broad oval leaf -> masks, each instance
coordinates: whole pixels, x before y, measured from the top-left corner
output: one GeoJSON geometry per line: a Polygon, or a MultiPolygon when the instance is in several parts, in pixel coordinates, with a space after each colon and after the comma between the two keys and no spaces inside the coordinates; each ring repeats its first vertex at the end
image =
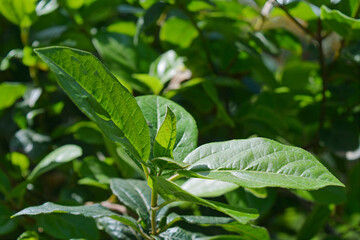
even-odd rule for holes
{"type": "Polygon", "coordinates": [[[65,91],[73,101],[91,120],[95,122],[104,133],[108,137],[112,140],[124,144],[139,160],[147,161],[150,152],[149,129],[139,107],[131,94],[109,71],[101,62],[90,53],[66,47],[46,47],[34,50],[44,62],[48,64],[51,70],[57,75],[59,84],[65,91]]]}
{"type": "Polygon", "coordinates": [[[173,158],[173,149],[175,144],[176,136],[176,118],[174,114],[168,106],[167,108],[165,118],[159,129],[155,138],[155,140],[153,148],[153,153],[154,157],[166,157],[173,158]]]}
{"type": "Polygon", "coordinates": [[[182,161],[190,152],[196,148],[197,144],[197,139],[198,133],[196,123],[192,116],[182,107],[172,101],[159,96],[142,96],[140,97],[136,97],[137,102],[141,109],[148,124],[150,131],[151,146],[153,146],[157,132],[165,118],[166,112],[167,107],[171,108],[175,116],[177,121],[176,134],[176,138],[173,152],[174,160],[178,161],[182,161]]]}
{"type": "Polygon", "coordinates": [[[312,155],[308,152],[300,148],[284,145],[268,139],[260,138],[253,138],[244,140],[234,140],[230,141],[206,144],[200,147],[195,150],[185,158],[184,162],[192,164],[187,170],[180,170],[181,174],[202,178],[218,180],[237,184],[241,186],[249,188],[272,187],[278,187],[300,189],[308,190],[321,188],[330,185],[345,186],[337,179],[312,155]]]}
{"type": "Polygon", "coordinates": [[[82,155],[82,150],[79,146],[75,145],[65,145],[55,150],[49,154],[39,162],[30,174],[27,179],[27,180],[32,181],[42,174],[46,172],[59,166],[60,165],[70,161],[82,155]]]}
{"type": "Polygon", "coordinates": [[[185,201],[190,202],[212,208],[229,216],[233,218],[240,223],[245,224],[252,220],[256,219],[259,215],[255,209],[235,207],[218,202],[203,199],[195,196],[185,191],[181,187],[174,183],[166,179],[159,177],[153,177],[153,179],[159,194],[161,196],[166,200],[173,201],[185,201]]]}

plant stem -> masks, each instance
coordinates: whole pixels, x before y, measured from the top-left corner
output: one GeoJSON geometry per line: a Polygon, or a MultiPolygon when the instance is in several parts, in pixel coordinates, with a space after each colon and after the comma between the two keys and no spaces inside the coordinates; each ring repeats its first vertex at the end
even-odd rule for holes
{"type": "Polygon", "coordinates": [[[157,192],[155,186],[153,186],[151,194],[151,221],[152,235],[156,235],[157,234],[156,227],[156,219],[157,205],[157,197],[158,199],[157,192]]]}
{"type": "Polygon", "coordinates": [[[170,181],[174,181],[182,177],[180,174],[177,173],[175,174],[166,180],[170,181]]]}
{"type": "Polygon", "coordinates": [[[292,16],[285,6],[286,5],[280,4],[276,1],[276,5],[283,10],[288,17],[300,28],[305,32],[311,36],[312,38],[316,39],[316,37],[309,29],[304,26],[293,16],[292,16]]]}

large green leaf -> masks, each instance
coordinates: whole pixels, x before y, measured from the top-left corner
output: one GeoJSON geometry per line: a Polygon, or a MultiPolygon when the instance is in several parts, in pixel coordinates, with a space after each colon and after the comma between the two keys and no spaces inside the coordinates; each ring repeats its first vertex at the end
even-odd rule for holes
{"type": "Polygon", "coordinates": [[[257,211],[254,209],[233,207],[219,202],[211,201],[200,198],[193,195],[180,188],[179,186],[172,182],[160,177],[153,177],[155,183],[157,187],[156,188],[161,196],[166,200],[175,201],[185,201],[209,207],[226,214],[232,217],[240,223],[245,224],[252,220],[256,219],[258,216],[257,211]]]}
{"type": "Polygon", "coordinates": [[[295,147],[287,146],[271,140],[262,138],[253,138],[244,140],[234,140],[230,141],[206,144],[196,149],[185,158],[184,162],[192,164],[187,170],[180,170],[181,173],[195,177],[218,180],[237,184],[241,186],[250,188],[271,187],[278,187],[300,189],[308,190],[321,188],[329,185],[344,186],[341,182],[334,177],[315,157],[305,150],[295,147]]]}
{"type": "Polygon", "coordinates": [[[143,96],[139,97],[135,97],[141,109],[149,126],[150,132],[151,146],[153,146],[155,139],[155,137],[165,117],[167,107],[171,108],[171,109],[175,115],[177,121],[176,134],[176,139],[173,152],[174,159],[178,161],[182,161],[190,152],[196,148],[197,142],[197,138],[198,134],[195,120],[193,118],[185,109],[172,101],[158,96],[143,96]]]}
{"type": "Polygon", "coordinates": [[[82,150],[79,146],[73,145],[65,145],[55,150],[49,154],[39,162],[30,174],[27,179],[27,180],[32,181],[42,174],[46,172],[59,166],[60,165],[70,161],[82,155],[82,150]]]}
{"type": "Polygon", "coordinates": [[[175,115],[168,106],[167,108],[165,118],[159,129],[155,138],[153,149],[153,153],[154,157],[164,157],[173,158],[173,149],[175,144],[176,136],[176,119],[175,115]]]}
{"type": "Polygon", "coordinates": [[[114,141],[120,142],[125,145],[137,157],[147,162],[149,156],[150,150],[149,131],[143,115],[132,95],[119,82],[98,59],[95,58],[92,54],[82,51],[65,47],[49,47],[35,50],[42,60],[47,63],[57,76],[60,85],[75,103],[90,119],[94,121],[105,134],[108,137],[114,141]]]}
{"type": "Polygon", "coordinates": [[[98,204],[81,206],[64,206],[48,202],[42,205],[38,206],[30,207],[24,209],[12,216],[13,217],[24,215],[37,215],[41,214],[62,213],[66,213],[74,215],[81,215],[86,217],[95,218],[93,219],[104,217],[110,217],[123,223],[129,226],[138,231],[139,231],[139,226],[137,222],[132,218],[125,216],[119,215],[98,204]]]}

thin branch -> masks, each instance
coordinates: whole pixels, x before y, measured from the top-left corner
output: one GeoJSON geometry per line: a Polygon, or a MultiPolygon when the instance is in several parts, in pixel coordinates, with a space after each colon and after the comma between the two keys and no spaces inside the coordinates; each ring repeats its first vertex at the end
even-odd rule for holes
{"type": "Polygon", "coordinates": [[[316,39],[316,36],[311,31],[298,21],[295,17],[291,15],[287,8],[284,6],[286,5],[280,4],[276,1],[276,3],[275,3],[279,8],[283,10],[288,17],[300,28],[314,39],[316,39]]]}

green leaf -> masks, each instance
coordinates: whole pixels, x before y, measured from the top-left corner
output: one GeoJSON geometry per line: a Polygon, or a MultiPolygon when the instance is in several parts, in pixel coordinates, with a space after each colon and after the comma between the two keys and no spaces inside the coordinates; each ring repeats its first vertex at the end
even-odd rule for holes
{"type": "Polygon", "coordinates": [[[147,182],[142,180],[122,179],[117,178],[115,179],[111,179],[110,183],[110,187],[112,191],[117,197],[121,202],[134,212],[138,214],[141,219],[147,225],[151,224],[150,223],[151,197],[151,188],[147,184],[147,182]]]}
{"type": "Polygon", "coordinates": [[[352,18],[344,14],[337,10],[332,10],[326,7],[327,6],[322,6],[321,9],[321,19],[325,24],[328,28],[336,32],[343,37],[347,39],[358,39],[360,35],[360,20],[358,19],[352,18]]]}
{"type": "Polygon", "coordinates": [[[14,83],[10,83],[4,82],[0,84],[0,111],[11,106],[15,103],[15,101],[21,97],[22,97],[26,90],[26,86],[22,84],[14,83]]]}
{"type": "Polygon", "coordinates": [[[198,33],[196,29],[191,23],[192,22],[179,18],[175,17],[171,17],[173,18],[168,19],[161,28],[160,35],[160,40],[163,41],[168,42],[172,44],[177,45],[182,48],[186,48],[190,46],[192,42],[198,35],[198,33]]]}
{"type": "Polygon", "coordinates": [[[24,215],[37,215],[41,214],[62,213],[66,213],[74,215],[80,215],[91,218],[110,217],[123,223],[129,226],[138,231],[139,231],[139,227],[137,223],[134,219],[127,216],[123,216],[116,214],[104,207],[98,204],[89,205],[81,206],[64,206],[48,202],[42,205],[38,206],[30,207],[24,209],[12,216],[11,218],[24,215]]]}
{"type": "Polygon", "coordinates": [[[158,157],[153,159],[152,158],[152,163],[153,163],[159,167],[160,169],[165,170],[174,170],[181,169],[185,168],[189,166],[190,165],[179,161],[176,161],[170,158],[162,157],[158,157]]]}
{"type": "Polygon", "coordinates": [[[142,96],[140,97],[136,97],[137,102],[141,109],[148,124],[150,131],[151,146],[155,145],[154,144],[155,138],[158,131],[161,125],[160,124],[164,121],[167,107],[171,108],[171,109],[175,116],[177,121],[176,128],[176,139],[173,152],[174,160],[178,161],[182,161],[190,152],[196,148],[198,135],[196,123],[192,116],[182,107],[170,100],[157,96],[142,96]]]}
{"type": "Polygon", "coordinates": [[[36,18],[36,14],[35,10],[36,6],[36,0],[0,0],[0,12],[11,22],[19,26],[24,27],[30,27],[33,22],[36,18]]]}
{"type": "Polygon", "coordinates": [[[213,180],[205,179],[193,178],[191,178],[181,185],[181,188],[190,193],[196,196],[201,197],[218,197],[228,192],[238,188],[239,186],[236,184],[225,182],[213,180]]]}
{"type": "Polygon", "coordinates": [[[143,115],[134,98],[107,69],[99,60],[95,58],[92,54],[78,50],[65,47],[50,47],[34,50],[43,61],[47,63],[57,76],[60,85],[74,102],[91,120],[95,122],[104,133],[108,137],[112,140],[123,144],[140,160],[147,161],[149,156],[150,150],[149,131],[143,115]]]}
{"type": "Polygon", "coordinates": [[[334,177],[315,157],[306,151],[297,147],[287,146],[271,140],[262,138],[254,138],[243,140],[234,140],[230,141],[206,144],[196,149],[185,158],[184,162],[192,164],[187,170],[180,170],[179,173],[194,177],[218,180],[232,183],[249,188],[272,187],[278,187],[300,189],[308,190],[321,188],[329,185],[344,186],[341,182],[334,177]]]}
{"type": "MultiPolygon", "coordinates": [[[[167,218],[167,226],[172,225],[178,221],[184,221],[191,224],[196,224],[209,227],[217,226],[221,227],[230,232],[234,232],[239,234],[240,239],[251,240],[269,240],[270,238],[268,233],[266,229],[261,227],[255,226],[248,224],[244,225],[237,222],[230,218],[225,217],[203,216],[191,216],[179,215],[175,213],[171,213],[167,218]]],[[[218,239],[233,239],[233,236],[218,236],[216,237],[222,237],[218,239]]],[[[208,238],[211,239],[216,239],[218,238],[208,238]]]]}
{"type": "Polygon", "coordinates": [[[158,78],[147,74],[132,74],[132,77],[143,83],[149,87],[155,95],[159,95],[164,86],[158,78]]]}
{"type": "Polygon", "coordinates": [[[109,217],[105,217],[97,219],[97,224],[103,227],[105,232],[109,234],[113,239],[130,240],[137,239],[141,239],[139,235],[130,228],[124,224],[109,217]]]}
{"type": "Polygon", "coordinates": [[[157,183],[157,189],[159,193],[165,200],[176,201],[185,201],[209,207],[226,214],[230,216],[239,222],[245,224],[252,220],[256,219],[258,216],[256,209],[251,209],[232,207],[228,205],[219,202],[211,201],[206,200],[195,196],[187,192],[174,183],[163,178],[159,177],[152,177],[156,185],[157,183]]]}
{"type": "MultiPolygon", "coordinates": [[[[149,87],[149,83],[144,84],[143,79],[138,80],[132,77],[132,73],[147,72],[151,63],[156,57],[156,53],[151,48],[141,41],[136,46],[132,37],[124,34],[104,32],[105,31],[100,31],[93,37],[93,42],[96,49],[99,53],[101,57],[114,75],[123,83],[129,84],[134,89],[143,93],[148,92],[149,87]]],[[[159,86],[152,86],[158,91],[159,86]]]]}
{"type": "Polygon", "coordinates": [[[235,206],[253,208],[257,209],[259,211],[260,215],[263,215],[267,213],[275,203],[277,194],[276,193],[277,189],[273,188],[269,188],[265,191],[267,191],[267,197],[265,198],[261,198],[257,197],[252,193],[249,192],[249,189],[243,188],[239,188],[225,194],[225,197],[229,205],[235,206]]]}
{"type": "MultiPolygon", "coordinates": [[[[81,177],[85,177],[79,181],[84,184],[84,179],[87,179],[95,181],[97,183],[102,185],[99,186],[104,186],[105,184],[105,188],[108,189],[108,185],[110,184],[110,179],[113,178],[117,177],[118,175],[116,171],[113,166],[111,166],[93,156],[88,156],[90,157],[86,157],[80,164],[82,165],[77,169],[75,169],[81,177]]],[[[86,182],[89,183],[91,184],[91,181],[86,182]]]]}
{"type": "Polygon", "coordinates": [[[40,161],[29,175],[27,179],[27,180],[32,181],[44,173],[49,171],[65,163],[73,160],[78,157],[82,156],[82,150],[79,146],[73,145],[65,145],[53,151],[40,161]]]}
{"type": "Polygon", "coordinates": [[[161,239],[168,240],[198,240],[202,239],[203,235],[202,234],[194,233],[187,231],[178,227],[174,227],[168,229],[164,232],[160,234],[161,239]]]}
{"type": "Polygon", "coordinates": [[[168,106],[166,109],[166,113],[165,118],[159,129],[155,138],[153,149],[153,153],[154,157],[164,157],[173,158],[173,149],[175,144],[176,138],[176,119],[175,115],[168,106]]]}
{"type": "Polygon", "coordinates": [[[83,217],[85,216],[56,213],[57,214],[48,214],[44,215],[42,214],[35,216],[36,223],[37,227],[41,228],[47,233],[57,239],[69,239],[73,238],[77,239],[81,238],[89,240],[96,240],[100,239],[100,235],[95,222],[94,219],[83,217]]]}
{"type": "Polygon", "coordinates": [[[204,216],[182,215],[179,215],[175,213],[172,213],[168,215],[166,219],[166,223],[167,225],[171,225],[178,221],[185,221],[191,224],[210,225],[218,225],[230,223],[235,221],[231,218],[225,217],[204,216]]]}

